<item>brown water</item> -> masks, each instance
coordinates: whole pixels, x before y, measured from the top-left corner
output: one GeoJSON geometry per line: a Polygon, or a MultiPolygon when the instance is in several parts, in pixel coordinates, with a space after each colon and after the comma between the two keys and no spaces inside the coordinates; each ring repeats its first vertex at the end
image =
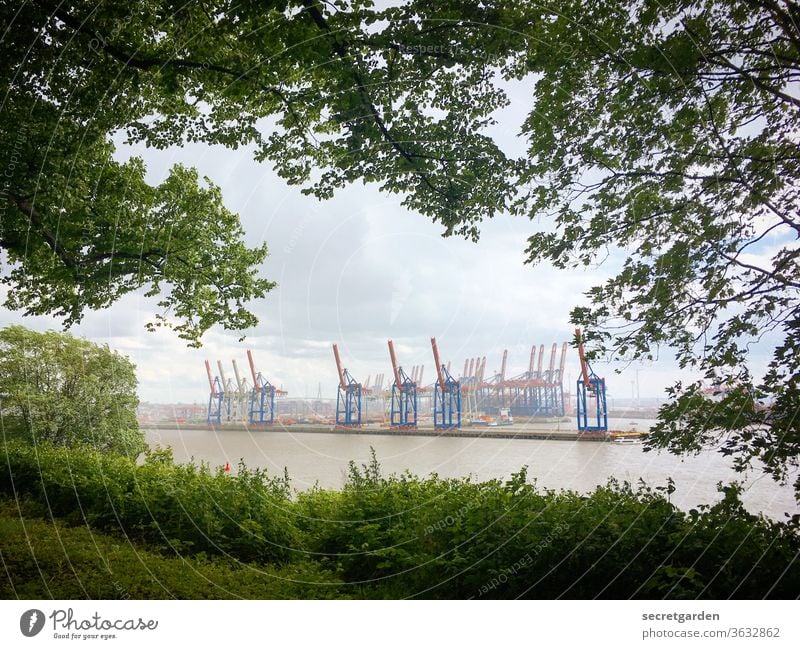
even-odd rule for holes
{"type": "MultiPolygon", "coordinates": [[[[344,483],[349,460],[367,463],[372,446],[385,474],[408,470],[420,476],[435,473],[443,477],[460,477],[470,474],[481,480],[506,477],[528,464],[528,476],[543,487],[573,489],[584,493],[613,477],[635,483],[642,477],[652,487],[664,485],[670,475],[678,487],[670,499],[683,510],[720,499],[715,484],[743,478],[730,469],[726,459],[712,450],[695,457],[681,458],[664,453],[644,453],[641,445],[562,441],[379,435],[328,433],[299,433],[267,431],[153,430],[145,432],[150,445],[172,446],[176,461],[207,461],[214,466],[229,463],[234,467],[242,458],[248,466],[265,468],[281,476],[286,467],[296,489],[305,490],[316,483],[325,488],[340,488],[344,483]]],[[[754,474],[746,481],[743,499],[749,511],[761,512],[782,521],[785,512],[791,514],[799,512],[791,488],[779,486],[763,474],[754,474]]]]}

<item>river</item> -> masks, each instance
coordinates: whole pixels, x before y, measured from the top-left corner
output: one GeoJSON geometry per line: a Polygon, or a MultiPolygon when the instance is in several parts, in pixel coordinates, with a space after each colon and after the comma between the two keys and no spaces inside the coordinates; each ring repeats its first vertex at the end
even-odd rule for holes
{"type": "MultiPolygon", "coordinates": [[[[611,477],[635,483],[642,477],[651,487],[664,485],[670,475],[677,485],[671,499],[679,508],[686,509],[720,500],[715,484],[743,478],[730,468],[728,460],[715,451],[705,451],[698,456],[682,458],[662,452],[644,452],[642,446],[566,441],[438,437],[333,433],[295,433],[272,430],[246,431],[180,430],[146,430],[148,444],[172,447],[176,462],[207,461],[213,466],[229,463],[235,467],[241,458],[248,466],[265,468],[271,473],[282,475],[286,467],[295,489],[304,490],[317,483],[324,488],[339,488],[345,483],[348,461],[368,462],[372,446],[385,474],[399,473],[407,469],[419,476],[435,473],[442,477],[461,477],[470,474],[479,480],[508,477],[524,465],[528,465],[528,476],[543,487],[588,492],[611,477]]],[[[746,480],[743,500],[749,511],[765,513],[778,521],[798,511],[791,488],[778,486],[767,476],[755,473],[746,480]]]]}

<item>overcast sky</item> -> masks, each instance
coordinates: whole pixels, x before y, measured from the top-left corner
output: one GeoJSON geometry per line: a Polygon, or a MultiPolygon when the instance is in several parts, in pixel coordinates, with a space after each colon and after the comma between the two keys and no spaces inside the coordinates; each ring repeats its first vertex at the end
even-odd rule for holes
{"type": "MultiPolygon", "coordinates": [[[[526,219],[504,217],[484,222],[480,243],[441,237],[441,227],[400,207],[398,197],[381,195],[374,187],[351,186],[326,203],[301,195],[299,188],[286,186],[267,165],[255,163],[249,153],[199,144],[163,151],[119,146],[118,158],[142,154],[148,166],[148,181],[159,183],[174,163],[192,164],[221,187],[227,208],[240,214],[250,245],[266,241],[271,251],[262,273],[279,284],[265,299],[251,305],[261,322],[241,343],[236,334],[214,329],[205,335],[203,349],[190,349],[169,330],[147,333],[143,326],[156,310],[156,300],[130,294],[105,311],[90,313],[72,332],[109,345],[130,357],[138,367],[140,399],[157,402],[205,402],[208,390],[203,361],[222,359],[228,368],[233,357],[244,368],[247,349],[252,349],[257,365],[273,383],[298,396],[334,395],[337,380],[330,344],[338,342],[345,365],[360,382],[379,372],[390,374],[387,340],[394,339],[400,362],[409,372],[412,365],[425,365],[424,384],[434,380],[429,338],[435,335],[444,361],[452,361],[454,374],[462,370],[465,357],[487,355],[487,375],[499,369],[503,349],[509,349],[509,377],[526,370],[531,344],[550,344],[570,340],[569,309],[582,300],[582,292],[606,275],[605,267],[591,272],[568,272],[523,265],[525,243],[534,226],[526,219]]],[[[641,396],[657,396],[676,376],[669,361],[646,366],[639,375],[641,396]]],[[[1,324],[20,323],[35,329],[60,328],[57,320],[44,317],[26,318],[5,310],[0,313],[1,324]]],[[[629,397],[634,373],[630,370],[610,381],[611,395],[629,397]]],[[[566,376],[577,379],[577,354],[569,352],[566,376]]],[[[597,367],[598,373],[610,375],[610,368],[597,367]]]]}
{"type": "MultiPolygon", "coordinates": [[[[436,336],[443,361],[452,361],[454,375],[462,371],[465,358],[487,355],[487,376],[500,368],[503,349],[509,349],[508,377],[526,370],[531,345],[549,345],[570,340],[573,330],[568,321],[570,309],[584,299],[581,293],[610,274],[622,260],[611,258],[600,268],[562,272],[546,266],[532,267],[523,264],[526,239],[536,226],[528,219],[503,217],[483,223],[480,243],[441,237],[441,227],[400,207],[398,197],[381,195],[375,187],[350,186],[326,203],[302,195],[298,187],[287,187],[266,164],[257,164],[247,150],[234,151],[203,145],[189,145],[161,151],[123,145],[119,138],[117,156],[121,160],[134,154],[144,157],[150,183],[161,182],[175,162],[193,166],[221,187],[226,206],[241,216],[249,244],[267,243],[271,252],[261,271],[279,286],[264,299],[251,305],[261,322],[241,343],[237,334],[215,329],[205,335],[203,349],[190,349],[169,329],[147,334],[143,326],[154,314],[157,300],[130,294],[105,311],[90,313],[72,331],[128,355],[138,367],[140,399],[153,402],[205,402],[208,392],[203,360],[223,360],[230,373],[231,358],[246,366],[246,349],[252,349],[258,368],[276,385],[288,390],[291,396],[335,396],[337,379],[330,344],[338,342],[345,366],[360,382],[380,372],[390,375],[387,339],[394,339],[400,362],[409,373],[412,365],[425,365],[424,384],[432,382],[434,369],[429,339],[436,336]]],[[[609,366],[596,365],[595,370],[608,378],[611,397],[630,398],[637,368],[641,397],[662,396],[664,388],[680,376],[668,351],[657,363],[631,366],[617,376],[609,366]]],[[[530,84],[522,82],[507,87],[512,106],[498,114],[499,123],[491,132],[508,154],[520,155],[525,144],[515,137],[529,102],[530,84]]],[[[44,317],[28,318],[0,309],[0,325],[20,322],[35,329],[61,328],[58,321],[44,317]]],[[[565,375],[574,383],[578,373],[577,353],[570,351],[565,375]]]]}

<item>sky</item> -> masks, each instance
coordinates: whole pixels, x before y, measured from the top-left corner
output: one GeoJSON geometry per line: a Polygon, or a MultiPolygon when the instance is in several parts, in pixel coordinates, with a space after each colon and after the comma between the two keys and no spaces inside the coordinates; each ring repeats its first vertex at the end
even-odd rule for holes
{"type": "MultiPolygon", "coordinates": [[[[582,293],[609,274],[606,267],[577,271],[563,271],[544,266],[533,267],[523,264],[526,241],[534,225],[524,218],[500,217],[484,222],[478,244],[455,237],[442,238],[442,227],[402,207],[397,196],[383,196],[372,186],[350,186],[325,203],[302,195],[298,187],[289,187],[265,164],[256,163],[248,152],[198,144],[158,151],[118,143],[117,158],[140,154],[148,166],[148,182],[159,183],[174,163],[190,164],[221,187],[226,206],[240,215],[249,245],[267,242],[270,252],[261,273],[279,284],[265,299],[250,304],[261,324],[241,335],[215,327],[204,336],[202,349],[191,349],[171,331],[145,332],[144,325],[156,311],[156,299],[143,298],[142,292],[125,296],[110,308],[88,314],[71,332],[105,344],[130,357],[137,367],[140,400],[164,403],[205,402],[208,390],[203,360],[221,360],[232,377],[231,359],[246,368],[246,349],[252,350],[257,367],[271,382],[298,397],[335,396],[337,379],[331,344],[338,343],[344,364],[359,382],[382,371],[387,385],[391,371],[386,340],[393,339],[400,363],[409,374],[412,365],[425,365],[424,384],[432,383],[434,368],[429,339],[435,335],[443,362],[451,361],[453,374],[461,373],[465,358],[487,355],[487,376],[499,370],[504,348],[509,350],[507,377],[527,370],[531,344],[549,346],[572,339],[569,310],[584,299],[582,293]]],[[[679,375],[668,360],[645,365],[636,365],[610,379],[610,396],[630,397],[637,367],[641,397],[656,397],[679,375]]],[[[20,323],[37,330],[60,329],[60,321],[47,317],[26,317],[2,309],[0,325],[20,323]]],[[[577,353],[570,349],[565,375],[574,383],[578,374],[577,353]]],[[[597,366],[598,374],[612,376],[612,368],[597,366]]]]}
{"type": "MultiPolygon", "coordinates": [[[[174,163],[193,166],[221,188],[226,207],[240,215],[249,245],[268,243],[270,253],[260,272],[279,286],[250,307],[259,317],[260,325],[241,334],[214,328],[203,337],[203,349],[191,349],[171,331],[146,332],[144,326],[157,311],[156,299],[143,297],[144,290],[121,299],[110,308],[88,314],[71,332],[111,347],[130,357],[137,367],[140,400],[161,403],[205,403],[209,390],[203,362],[221,360],[232,377],[231,360],[246,368],[246,350],[251,349],[258,369],[275,385],[298,397],[335,396],[337,376],[330,344],[338,343],[344,364],[359,382],[382,371],[387,386],[391,370],[386,340],[393,339],[400,363],[410,375],[412,365],[425,365],[424,385],[434,381],[430,338],[435,335],[443,362],[451,361],[453,374],[459,375],[466,357],[487,356],[486,376],[499,370],[504,348],[509,351],[507,376],[512,377],[527,369],[531,345],[549,345],[572,340],[569,310],[584,301],[584,292],[610,275],[622,259],[611,257],[602,266],[570,271],[524,264],[526,241],[537,226],[526,218],[503,216],[482,223],[479,243],[441,236],[442,227],[400,206],[400,197],[380,194],[375,186],[351,185],[326,202],[302,195],[300,188],[287,186],[267,164],[254,161],[251,152],[195,143],[159,151],[126,143],[123,136],[115,137],[119,161],[138,154],[146,162],[149,183],[161,183],[174,163]]],[[[610,399],[631,397],[637,389],[642,398],[662,397],[667,386],[688,375],[679,371],[668,349],[655,362],[624,367],[595,364],[597,373],[608,378],[610,399]]],[[[509,156],[522,154],[526,145],[516,135],[530,101],[531,80],[506,84],[510,106],[500,111],[490,133],[509,156]]],[[[60,321],[47,317],[26,317],[0,308],[0,326],[19,322],[37,330],[60,329],[60,321]]],[[[578,377],[577,352],[569,350],[565,375],[570,386],[578,377]]]]}

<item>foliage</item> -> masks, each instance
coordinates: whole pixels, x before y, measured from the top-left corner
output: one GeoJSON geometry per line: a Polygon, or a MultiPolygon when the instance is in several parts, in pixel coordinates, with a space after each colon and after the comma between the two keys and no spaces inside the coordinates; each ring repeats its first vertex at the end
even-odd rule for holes
{"type": "Polygon", "coordinates": [[[289,517],[287,485],[283,479],[271,478],[262,471],[240,467],[238,478],[233,480],[220,468],[213,472],[208,465],[174,465],[168,452],[147,452],[142,465],[128,458],[86,449],[61,449],[44,445],[30,446],[7,444],[0,456],[3,466],[0,470],[0,489],[3,493],[27,495],[44,508],[39,514],[57,517],[75,525],[88,525],[100,530],[119,532],[134,541],[146,543],[165,552],[183,555],[231,555],[244,562],[263,562],[285,560],[296,545],[295,529],[289,517]]]}
{"type": "MultiPolygon", "coordinates": [[[[201,183],[195,170],[175,165],[165,180],[154,187],[146,182],[143,160],[115,161],[110,135],[135,118],[145,118],[163,96],[150,80],[126,73],[124,65],[110,64],[89,38],[75,41],[70,20],[61,23],[43,3],[33,2],[19,6],[3,2],[0,11],[6,28],[0,40],[0,87],[4,99],[0,112],[0,147],[3,151],[3,177],[0,189],[0,246],[8,255],[3,262],[11,269],[2,279],[9,288],[5,306],[32,314],[51,314],[63,318],[66,327],[81,320],[86,309],[104,308],[126,294],[142,289],[146,297],[160,295],[160,311],[147,327],[172,326],[194,347],[207,329],[218,322],[228,329],[244,329],[258,322],[245,305],[251,299],[263,297],[275,284],[255,275],[267,252],[266,246],[246,247],[238,216],[225,208],[219,189],[206,177],[201,183]]],[[[124,26],[126,16],[117,2],[101,8],[85,2],[82,9],[107,23],[109,30],[121,27],[120,38],[135,38],[136,32],[150,31],[150,25],[124,26]]]]}
{"type": "Polygon", "coordinates": [[[94,449],[114,451],[136,457],[146,446],[135,415],[137,405],[135,368],[130,360],[105,346],[99,346],[86,340],[56,332],[36,332],[20,326],[10,326],[0,330],[0,403],[3,432],[8,436],[40,441],[48,441],[58,446],[89,445],[94,449]]]}
{"type": "MultiPolygon", "coordinates": [[[[219,576],[221,590],[199,588],[191,574],[181,589],[176,563],[165,564],[165,588],[186,597],[249,596],[248,583],[263,583],[256,566],[267,566],[266,573],[310,584],[286,584],[286,590],[267,590],[264,596],[395,598],[728,598],[796,597],[800,587],[800,515],[780,524],[744,511],[736,486],[720,487],[724,495],[719,503],[683,513],[668,502],[672,484],[655,489],[611,482],[586,495],[565,491],[542,490],[528,480],[524,469],[508,480],[477,483],[467,479],[420,478],[409,475],[383,477],[376,461],[360,467],[351,465],[349,478],[341,492],[315,488],[290,498],[287,481],[241,467],[234,477],[204,466],[174,465],[167,451],[150,452],[143,465],[106,454],[10,444],[0,457],[0,493],[15,498],[22,518],[41,517],[111,535],[105,539],[125,539],[125,544],[170,558],[179,557],[205,575],[216,566],[223,572],[244,561],[229,577],[219,576]],[[241,577],[242,587],[227,586],[241,577]]],[[[92,550],[79,551],[68,540],[84,537],[67,534],[67,550],[45,550],[34,544],[35,560],[43,558],[54,579],[64,579],[69,589],[80,587],[63,566],[74,551],[79,565],[99,560],[92,550]]],[[[31,582],[32,592],[42,593],[29,550],[16,544],[4,557],[15,583],[31,582]]],[[[114,569],[114,580],[140,588],[141,570],[122,557],[114,569]]],[[[147,597],[162,586],[133,591],[147,597]]]]}
{"type": "MultiPolygon", "coordinates": [[[[588,293],[589,304],[572,310],[573,321],[586,328],[596,354],[619,359],[652,359],[661,345],[675,351],[680,366],[699,372],[706,383],[677,384],[647,444],[681,453],[712,444],[735,458],[737,467],[762,466],[781,482],[800,465],[800,355],[797,342],[800,332],[800,233],[798,181],[800,170],[796,125],[799,111],[800,45],[796,8],[791,3],[696,0],[635,0],[619,3],[559,2],[560,15],[537,22],[528,33],[530,46],[506,72],[517,79],[539,71],[543,76],[536,86],[534,106],[522,130],[530,145],[521,180],[532,189],[519,198],[517,208],[535,217],[547,216],[546,229],[531,236],[528,251],[531,262],[550,261],[558,267],[588,266],[613,254],[622,267],[588,293]],[[754,368],[754,353],[771,344],[773,355],[763,378],[754,368]],[[724,396],[721,402],[702,391],[705,386],[724,396]],[[555,44],[567,55],[552,55],[555,44]]],[[[800,478],[794,485],[800,498],[800,478]]]]}
{"type": "Polygon", "coordinates": [[[336,577],[323,571],[318,564],[297,561],[288,566],[245,564],[227,558],[196,556],[163,556],[153,549],[95,531],[89,528],[71,527],[30,517],[21,518],[17,509],[10,501],[0,501],[0,536],[3,540],[0,556],[6,568],[6,579],[0,580],[0,599],[238,599],[317,599],[337,595],[336,577]]]}
{"type": "MultiPolygon", "coordinates": [[[[475,60],[471,52],[419,57],[400,53],[397,42],[439,45],[442,38],[407,20],[404,9],[378,11],[360,0],[338,12],[313,0],[298,3],[173,5],[151,0],[131,8],[114,1],[61,3],[40,0],[17,7],[5,2],[0,9],[7,29],[0,40],[0,88],[5,99],[0,111],[0,150],[6,152],[0,207],[0,243],[14,269],[4,280],[12,289],[7,304],[30,313],[62,315],[67,325],[79,320],[85,310],[104,307],[126,293],[144,287],[149,296],[167,290],[160,304],[164,311],[150,325],[171,324],[193,345],[214,322],[238,330],[257,323],[244,303],[263,296],[274,284],[253,274],[266,255],[266,247],[246,248],[237,216],[224,209],[219,192],[207,178],[201,187],[194,171],[178,167],[156,188],[147,184],[141,159],[120,163],[112,158],[111,134],[126,132],[130,140],[161,148],[190,141],[251,148],[258,160],[269,159],[289,183],[308,183],[315,167],[313,194],[323,198],[350,181],[378,182],[384,191],[405,194],[407,205],[443,222],[453,232],[459,215],[469,214],[470,221],[502,208],[509,183],[502,164],[504,156],[489,138],[476,132],[504,101],[502,93],[491,86],[488,65],[467,66],[475,60]],[[434,147],[415,142],[423,125],[434,147]],[[388,18],[392,30],[373,29],[388,18]]],[[[454,45],[473,47],[483,41],[474,29],[454,45]]],[[[479,23],[485,11],[475,6],[469,12],[479,23]]],[[[475,236],[476,228],[458,228],[475,236]]]]}
{"type": "Polygon", "coordinates": [[[298,496],[299,523],[309,549],[336,563],[343,582],[354,585],[359,597],[532,598],[651,598],[794,597],[800,586],[800,568],[794,556],[800,546],[796,520],[779,524],[745,512],[733,487],[719,504],[686,514],[678,510],[664,497],[672,491],[672,484],[653,490],[641,484],[638,489],[613,481],[585,496],[573,492],[542,490],[529,483],[524,469],[507,481],[473,482],[468,479],[417,478],[410,475],[380,477],[372,463],[359,469],[351,464],[350,478],[341,493],[315,489],[298,496]]]}

